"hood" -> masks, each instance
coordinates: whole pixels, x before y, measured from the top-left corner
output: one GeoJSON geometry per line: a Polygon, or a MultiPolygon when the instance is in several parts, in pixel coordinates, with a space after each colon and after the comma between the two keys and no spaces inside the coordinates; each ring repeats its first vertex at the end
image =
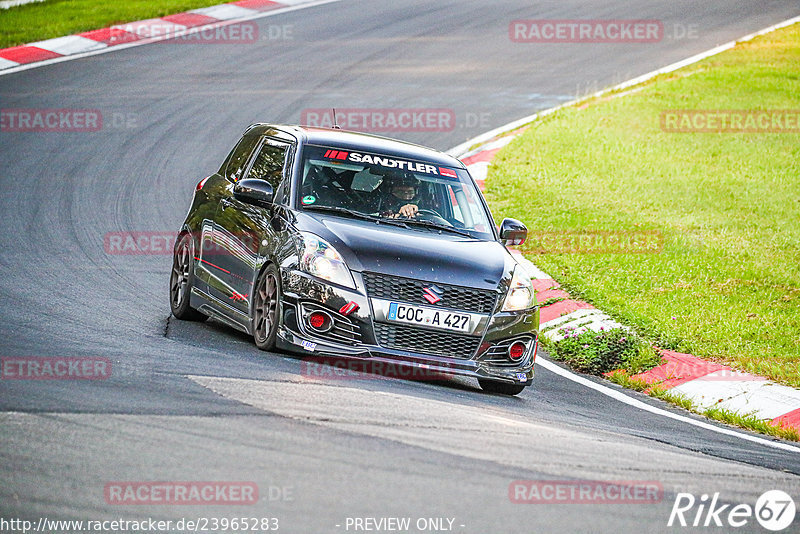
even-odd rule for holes
{"type": "Polygon", "coordinates": [[[307,230],[316,233],[333,245],[344,258],[351,270],[374,272],[422,280],[485,289],[496,289],[502,279],[509,278],[515,262],[499,242],[473,239],[445,232],[440,233],[426,228],[400,228],[389,225],[319,214],[308,216],[320,225],[307,230]]]}

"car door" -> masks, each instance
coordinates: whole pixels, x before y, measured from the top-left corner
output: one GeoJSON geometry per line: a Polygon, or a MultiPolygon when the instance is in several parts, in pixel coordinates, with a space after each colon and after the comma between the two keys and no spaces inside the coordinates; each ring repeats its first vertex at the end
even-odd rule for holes
{"type": "MultiPolygon", "coordinates": [[[[249,317],[252,289],[260,262],[259,251],[262,242],[273,243],[275,239],[275,230],[270,223],[276,208],[266,208],[239,201],[233,194],[234,181],[225,187],[216,211],[213,240],[216,253],[216,265],[220,284],[212,290],[212,294],[236,311],[249,317]]],[[[270,137],[263,137],[246,170],[238,179],[261,179],[270,183],[276,192],[288,176],[287,166],[292,150],[291,143],[270,137]]]]}
{"type": "Polygon", "coordinates": [[[210,294],[217,296],[224,294],[224,283],[220,276],[222,272],[218,266],[219,250],[213,240],[213,232],[216,214],[220,200],[229,194],[229,186],[241,178],[249,167],[250,162],[261,140],[261,136],[252,134],[245,134],[237,143],[231,151],[217,174],[210,177],[203,186],[202,192],[208,200],[203,204],[203,212],[196,254],[196,276],[205,283],[210,294]]]}

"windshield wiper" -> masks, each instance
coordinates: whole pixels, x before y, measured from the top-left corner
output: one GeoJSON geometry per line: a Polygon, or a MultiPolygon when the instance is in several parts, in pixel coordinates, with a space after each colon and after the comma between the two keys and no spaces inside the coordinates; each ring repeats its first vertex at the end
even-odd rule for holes
{"type": "Polygon", "coordinates": [[[460,230],[454,227],[446,226],[428,221],[406,218],[401,219],[375,216],[350,209],[336,206],[315,205],[303,206],[305,210],[323,211],[343,215],[362,220],[372,221],[378,224],[386,224],[399,227],[408,228],[412,225],[420,226],[437,230],[445,231],[472,238],[471,234],[463,230],[460,230]]]}
{"type": "Polygon", "coordinates": [[[429,221],[415,219],[411,218],[402,220],[407,224],[415,225],[438,230],[445,231],[472,238],[474,237],[473,235],[464,230],[461,230],[452,226],[447,226],[429,221]]]}
{"type": "Polygon", "coordinates": [[[407,224],[405,222],[376,216],[341,207],[320,205],[311,205],[309,206],[304,206],[303,209],[308,210],[324,211],[337,214],[346,215],[353,218],[375,222],[378,224],[383,223],[408,228],[407,224]]]}

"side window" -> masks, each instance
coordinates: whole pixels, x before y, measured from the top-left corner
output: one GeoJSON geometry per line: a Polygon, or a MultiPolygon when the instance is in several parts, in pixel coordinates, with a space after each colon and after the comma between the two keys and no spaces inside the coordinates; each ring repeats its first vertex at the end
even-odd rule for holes
{"type": "Polygon", "coordinates": [[[233,149],[229,157],[225,172],[226,177],[235,182],[241,178],[247,167],[248,162],[253,151],[259,139],[257,136],[245,136],[240,141],[233,149]]]}
{"type": "Polygon", "coordinates": [[[265,180],[271,184],[276,190],[282,181],[284,167],[288,146],[287,144],[267,139],[262,145],[259,152],[254,161],[247,177],[265,180]]]}

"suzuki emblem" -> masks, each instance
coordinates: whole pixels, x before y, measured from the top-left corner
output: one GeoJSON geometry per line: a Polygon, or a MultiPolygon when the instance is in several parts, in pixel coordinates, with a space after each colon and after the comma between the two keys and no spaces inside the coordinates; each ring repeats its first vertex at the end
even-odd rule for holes
{"type": "Polygon", "coordinates": [[[432,285],[423,289],[423,298],[431,304],[435,304],[441,300],[441,294],[443,290],[434,285],[432,285]]]}

